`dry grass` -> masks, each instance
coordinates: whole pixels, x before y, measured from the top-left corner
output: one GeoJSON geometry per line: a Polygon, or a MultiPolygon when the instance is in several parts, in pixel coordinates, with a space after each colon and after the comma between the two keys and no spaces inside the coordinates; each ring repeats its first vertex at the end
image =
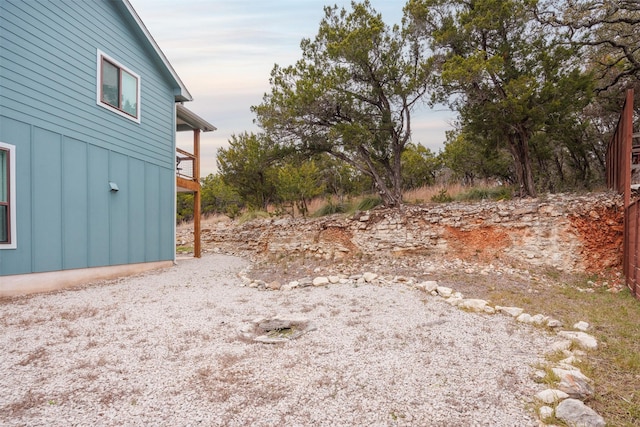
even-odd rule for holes
{"type": "Polygon", "coordinates": [[[413,204],[418,204],[429,203],[434,197],[442,193],[443,191],[453,198],[469,189],[470,188],[457,184],[453,184],[446,186],[426,186],[416,189],[405,191],[403,195],[403,199],[406,203],[413,204]]]}

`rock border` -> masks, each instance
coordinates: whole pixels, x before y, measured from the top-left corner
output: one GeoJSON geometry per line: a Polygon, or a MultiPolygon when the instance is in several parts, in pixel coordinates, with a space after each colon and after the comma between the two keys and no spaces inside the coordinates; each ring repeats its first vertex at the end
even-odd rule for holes
{"type": "MultiPolygon", "coordinates": [[[[542,426],[554,426],[546,423],[555,419],[560,420],[572,426],[604,427],[606,423],[600,415],[583,402],[594,394],[593,381],[582,373],[574,364],[587,355],[585,351],[597,349],[598,344],[596,338],[586,332],[591,326],[583,321],[576,323],[571,330],[563,330],[561,321],[539,313],[533,315],[524,312],[523,308],[492,305],[487,301],[480,299],[465,299],[461,293],[449,287],[440,286],[437,281],[418,281],[413,277],[397,276],[390,278],[370,272],[352,275],[339,274],[326,276],[306,277],[283,284],[277,281],[267,283],[261,280],[253,280],[246,275],[249,267],[239,273],[242,286],[268,291],[288,291],[311,286],[319,287],[334,284],[344,284],[403,285],[423,292],[446,302],[463,310],[490,315],[500,314],[512,317],[514,321],[535,326],[544,327],[555,332],[559,339],[549,348],[549,353],[560,352],[566,357],[557,363],[551,363],[543,369],[536,370],[533,375],[541,381],[548,376],[548,371],[558,378],[556,388],[548,388],[537,393],[534,397],[534,401],[541,405],[536,412],[542,426]]],[[[266,341],[254,336],[256,326],[266,319],[257,319],[245,330],[240,330],[241,334],[260,342],[282,342],[291,338],[285,337],[266,337],[266,341]]]]}

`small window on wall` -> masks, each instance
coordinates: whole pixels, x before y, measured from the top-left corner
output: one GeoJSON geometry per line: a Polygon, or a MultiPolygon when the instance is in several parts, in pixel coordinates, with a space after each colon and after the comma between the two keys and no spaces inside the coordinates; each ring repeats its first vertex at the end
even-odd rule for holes
{"type": "Polygon", "coordinates": [[[15,178],[15,146],[0,142],[0,249],[15,249],[17,246],[16,225],[15,178]]]}
{"type": "Polygon", "coordinates": [[[116,113],[139,123],[140,121],[140,77],[135,73],[128,69],[117,61],[98,50],[97,59],[98,76],[97,87],[97,100],[98,104],[116,113]]]}

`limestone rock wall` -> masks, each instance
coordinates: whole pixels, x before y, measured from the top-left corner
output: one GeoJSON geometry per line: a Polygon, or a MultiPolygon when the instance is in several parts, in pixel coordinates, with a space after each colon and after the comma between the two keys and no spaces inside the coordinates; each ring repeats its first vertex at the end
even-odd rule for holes
{"type": "MultiPolygon", "coordinates": [[[[622,203],[619,197],[609,192],[585,195],[552,195],[542,199],[529,199],[497,202],[493,201],[405,206],[401,210],[377,209],[349,216],[337,215],[320,218],[281,218],[261,219],[241,224],[233,222],[221,222],[203,230],[203,243],[205,248],[233,253],[249,252],[259,255],[276,257],[291,256],[319,257],[329,260],[339,260],[363,256],[440,256],[488,263],[497,259],[507,262],[521,262],[534,266],[552,267],[567,271],[596,271],[620,265],[622,240],[622,203]]],[[[178,241],[188,238],[179,236],[178,241]]]]}

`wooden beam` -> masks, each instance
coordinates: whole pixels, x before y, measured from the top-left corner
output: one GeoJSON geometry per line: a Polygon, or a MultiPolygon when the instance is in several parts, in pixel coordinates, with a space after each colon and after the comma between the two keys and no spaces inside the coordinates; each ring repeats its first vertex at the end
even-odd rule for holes
{"type": "Polygon", "coordinates": [[[201,191],[197,190],[194,194],[194,257],[199,258],[201,257],[201,195],[201,191]]]}
{"type": "Polygon", "coordinates": [[[198,186],[194,196],[194,257],[199,258],[201,257],[201,201],[200,178],[200,129],[194,129],[194,149],[193,153],[195,157],[193,172],[193,177],[198,186]]]}
{"type": "Polygon", "coordinates": [[[186,190],[190,192],[195,192],[200,190],[200,186],[199,182],[181,177],[177,177],[176,182],[177,188],[178,186],[178,191],[183,190],[181,189],[186,190]]]}

